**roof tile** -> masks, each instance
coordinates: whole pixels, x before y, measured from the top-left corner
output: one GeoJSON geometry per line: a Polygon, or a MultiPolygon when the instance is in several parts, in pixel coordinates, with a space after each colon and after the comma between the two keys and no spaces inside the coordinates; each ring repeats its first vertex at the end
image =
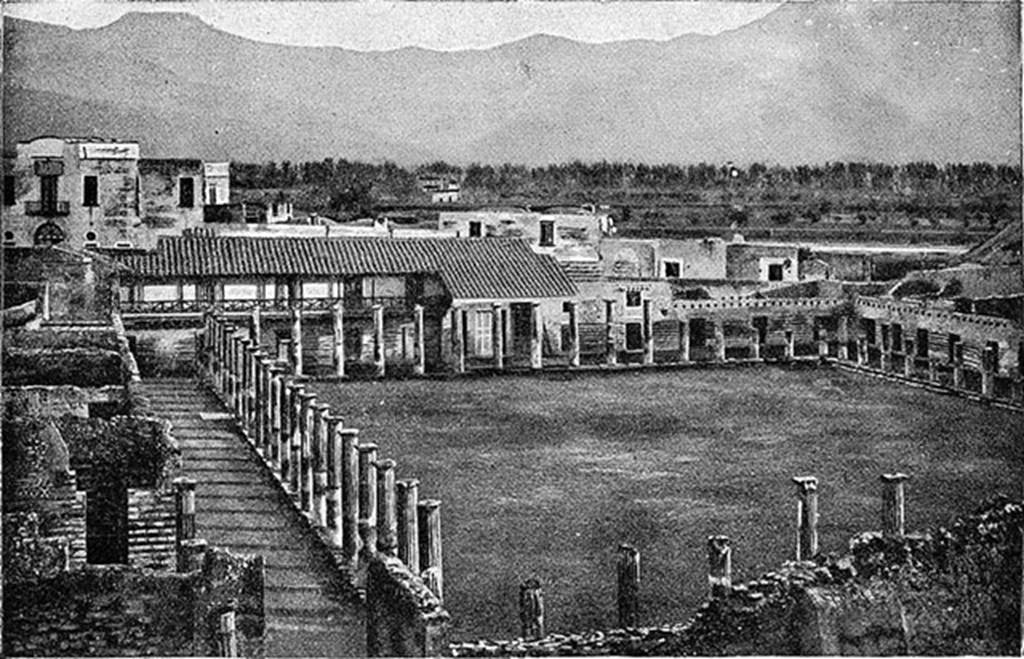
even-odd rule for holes
{"type": "Polygon", "coordinates": [[[244,277],[300,275],[310,277],[380,274],[438,273],[455,299],[507,299],[569,297],[576,295],[575,287],[552,257],[533,252],[525,241],[513,239],[430,238],[426,239],[372,238],[259,238],[237,237],[169,237],[160,239],[155,251],[121,257],[122,262],[140,278],[244,277]]]}

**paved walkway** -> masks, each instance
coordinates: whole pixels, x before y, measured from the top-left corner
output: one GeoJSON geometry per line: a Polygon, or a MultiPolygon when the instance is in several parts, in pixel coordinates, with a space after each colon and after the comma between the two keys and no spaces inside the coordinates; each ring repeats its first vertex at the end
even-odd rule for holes
{"type": "Polygon", "coordinates": [[[197,480],[197,537],[236,553],[264,555],[266,566],[265,604],[268,628],[267,657],[331,656],[365,656],[365,623],[361,610],[342,595],[340,581],[319,541],[304,527],[301,518],[232,421],[224,417],[225,408],[208,389],[188,379],[163,379],[145,381],[142,393],[151,400],[152,415],[168,419],[182,452],[183,475],[197,480]]]}

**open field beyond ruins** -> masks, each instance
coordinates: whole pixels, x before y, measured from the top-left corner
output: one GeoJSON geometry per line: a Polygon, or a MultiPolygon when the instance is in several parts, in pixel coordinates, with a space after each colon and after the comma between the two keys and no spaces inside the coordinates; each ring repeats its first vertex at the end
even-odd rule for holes
{"type": "Polygon", "coordinates": [[[842,551],[851,534],[878,527],[879,473],[900,470],[912,475],[907,494],[908,529],[941,524],[971,509],[991,492],[1018,493],[1024,469],[1020,414],[834,370],[756,367],[743,369],[526,377],[492,377],[453,381],[398,381],[316,385],[319,400],[342,412],[347,426],[360,428],[364,441],[378,442],[382,456],[398,459],[398,478],[417,476],[423,495],[443,500],[445,603],[453,616],[455,638],[517,636],[517,584],[534,574],[544,582],[548,627],[552,633],[615,626],[615,549],[621,541],[636,544],[642,552],[642,623],[687,619],[706,590],[705,536],[722,532],[734,540],[734,581],[752,578],[793,556],[795,493],[791,475],[816,475],[820,480],[821,543],[823,551],[842,551]]]}

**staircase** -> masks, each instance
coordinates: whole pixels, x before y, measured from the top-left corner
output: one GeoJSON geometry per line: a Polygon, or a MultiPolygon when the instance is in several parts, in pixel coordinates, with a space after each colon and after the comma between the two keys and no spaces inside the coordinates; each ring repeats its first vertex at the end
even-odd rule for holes
{"type": "Polygon", "coordinates": [[[271,657],[339,657],[366,656],[364,618],[360,607],[343,594],[342,585],[322,545],[306,528],[293,507],[212,392],[190,379],[157,379],[144,382],[141,393],[151,401],[151,414],[168,420],[182,453],[182,475],[196,480],[196,536],[235,553],[264,555],[266,568],[265,605],[267,628],[266,656],[271,657]]]}

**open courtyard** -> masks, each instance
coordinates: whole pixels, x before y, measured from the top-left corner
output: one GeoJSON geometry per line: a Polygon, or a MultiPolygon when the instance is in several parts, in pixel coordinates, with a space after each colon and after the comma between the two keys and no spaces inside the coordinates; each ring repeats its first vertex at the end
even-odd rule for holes
{"type": "Polygon", "coordinates": [[[543,581],[549,632],[615,626],[615,549],[625,541],[641,550],[641,620],[644,624],[686,620],[703,598],[707,587],[705,541],[710,533],[733,538],[734,581],[751,578],[792,557],[795,540],[795,474],[819,477],[821,550],[842,552],[850,535],[879,527],[880,473],[902,471],[911,475],[907,492],[908,529],[944,524],[996,492],[1019,494],[1024,462],[1022,415],[838,370],[755,367],[742,369],[490,377],[444,381],[389,381],[315,385],[317,396],[344,415],[346,426],[361,428],[362,440],[379,443],[382,457],[398,458],[398,478],[415,476],[421,480],[420,497],[442,499],[446,606],[453,616],[455,638],[518,636],[517,592],[520,581],[535,575],[543,581]]]}

